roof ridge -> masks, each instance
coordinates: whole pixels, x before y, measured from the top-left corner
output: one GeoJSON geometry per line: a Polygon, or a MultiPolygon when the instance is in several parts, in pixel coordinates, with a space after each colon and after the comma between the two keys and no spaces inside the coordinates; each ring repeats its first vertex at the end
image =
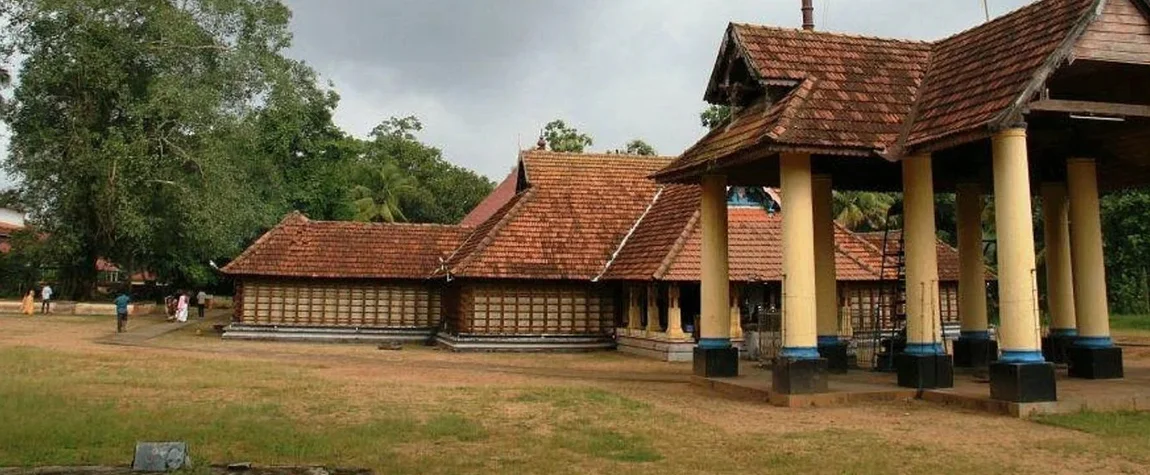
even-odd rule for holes
{"type": "Polygon", "coordinates": [[[701,210],[697,208],[688,220],[682,231],[673,244],[655,272],[652,277],[657,280],[663,279],[673,263],[677,258],[689,239],[700,220],[701,210]]]}
{"type": "MultiPolygon", "coordinates": [[[[781,98],[776,104],[781,104],[783,109],[779,114],[779,118],[775,123],[775,127],[765,134],[776,142],[779,142],[782,135],[786,133],[788,127],[795,117],[797,113],[797,109],[802,107],[806,102],[806,98],[815,87],[819,81],[818,76],[808,75],[798,86],[794,88],[781,98]]],[[[770,106],[762,112],[765,114],[770,111],[770,106]]]]}
{"type": "Polygon", "coordinates": [[[308,220],[308,224],[327,224],[331,223],[342,224],[360,225],[365,227],[372,226],[378,227],[395,226],[420,227],[461,228],[466,229],[474,228],[474,226],[459,224],[433,223],[392,222],[369,222],[349,220],[308,220]]]}
{"type": "MultiPolygon", "coordinates": [[[[534,188],[528,188],[519,197],[511,207],[487,233],[483,236],[474,249],[460,260],[452,269],[448,269],[448,275],[453,273],[457,274],[468,266],[478,253],[480,253],[493,241],[495,236],[519,213],[523,206],[534,194],[534,188]]],[[[461,249],[473,236],[469,236],[460,247],[461,249]]]]}
{"type": "Polygon", "coordinates": [[[740,22],[731,22],[731,24],[740,27],[770,30],[802,34],[828,36],[855,39],[860,39],[902,43],[910,45],[929,45],[935,43],[932,41],[903,38],[886,37],[822,30],[805,30],[798,28],[786,27],[740,22]]]}
{"type": "Polygon", "coordinates": [[[937,45],[963,35],[968,34],[974,31],[988,26],[998,22],[1020,14],[1031,9],[1035,9],[1039,6],[1047,3],[1051,3],[1058,0],[1038,0],[1021,6],[989,20],[959,31],[949,35],[930,42],[933,45],[937,45]]]}
{"type": "Polygon", "coordinates": [[[615,153],[597,152],[565,152],[546,150],[523,150],[520,157],[543,158],[550,158],[547,156],[567,158],[586,158],[590,157],[599,158],[608,158],[624,160],[674,160],[678,156],[666,155],[646,155],[615,153]]]}
{"type": "Polygon", "coordinates": [[[667,185],[660,185],[646,208],[636,220],[621,241],[598,275],[591,279],[592,282],[598,282],[602,276],[606,274],[631,237],[641,224],[645,218],[653,208],[659,200],[667,185]]]}

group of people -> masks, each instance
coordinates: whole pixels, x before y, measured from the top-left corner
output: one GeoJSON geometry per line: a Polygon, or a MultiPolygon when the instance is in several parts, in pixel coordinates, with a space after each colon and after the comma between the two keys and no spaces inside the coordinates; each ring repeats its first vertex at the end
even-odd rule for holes
{"type": "MultiPolygon", "coordinates": [[[[54,291],[49,284],[44,284],[40,291],[41,301],[41,313],[46,314],[50,312],[51,308],[51,302],[54,291]]],[[[22,300],[21,310],[24,315],[33,315],[35,306],[35,290],[31,288],[22,300]]]]}
{"type": "MultiPolygon", "coordinates": [[[[169,321],[187,322],[189,307],[193,298],[200,319],[205,318],[205,311],[209,296],[205,291],[201,290],[193,296],[190,292],[181,290],[165,298],[165,305],[169,321]]],[[[113,301],[116,309],[117,332],[124,332],[127,328],[127,321],[131,299],[126,290],[119,293],[113,301]]],[[[54,291],[50,285],[45,284],[40,288],[41,308],[41,314],[50,313],[52,299],[54,291]]],[[[32,288],[23,298],[21,304],[21,312],[26,315],[34,315],[36,290],[32,288]]]]}
{"type": "MultiPolygon", "coordinates": [[[[187,322],[189,308],[192,297],[190,293],[181,290],[175,294],[165,298],[165,305],[170,321],[187,322]]],[[[195,305],[198,311],[198,317],[202,320],[205,316],[205,309],[208,300],[208,296],[205,291],[201,290],[195,295],[195,305]]]]}

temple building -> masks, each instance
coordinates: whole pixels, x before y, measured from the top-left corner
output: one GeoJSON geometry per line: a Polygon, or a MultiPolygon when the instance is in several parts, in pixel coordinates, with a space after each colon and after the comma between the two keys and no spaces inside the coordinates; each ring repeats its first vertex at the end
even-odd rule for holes
{"type": "Polygon", "coordinates": [[[782,221],[783,349],[772,371],[772,392],[787,395],[828,391],[828,365],[835,350],[836,282],[827,269],[835,269],[829,248],[835,238],[827,204],[831,190],[902,191],[903,199],[906,323],[906,344],[894,357],[898,385],[918,389],[952,387],[954,365],[989,365],[990,398],[1017,403],[1057,400],[1055,368],[1048,358],[1066,361],[1070,378],[1122,378],[1122,352],[1110,338],[1098,192],[1150,182],[1150,72],[1150,3],[1144,0],[1042,0],[974,28],[931,43],[817,32],[806,0],[803,30],[732,23],[727,29],[703,97],[710,103],[731,106],[733,115],[654,176],[659,183],[701,185],[701,334],[694,352],[695,374],[705,378],[737,376],[738,350],[728,311],[731,235],[723,203],[728,186],[779,186],[787,195],[782,221]],[[948,352],[939,327],[939,259],[936,249],[934,193],[957,192],[960,337],[948,352]],[[993,195],[1000,325],[995,339],[989,333],[982,239],[982,214],[987,193],[993,195]],[[1047,265],[1046,288],[1038,289],[1032,209],[1035,194],[1042,198],[1047,265]],[[1042,334],[1038,293],[1045,292],[1052,321],[1049,333],[1042,334]]]}
{"type": "MultiPolygon", "coordinates": [[[[317,339],[322,340],[431,340],[455,350],[583,350],[612,348],[661,359],[691,361],[699,313],[702,254],[701,187],[694,185],[659,185],[648,176],[673,162],[674,158],[560,153],[532,150],[521,152],[514,171],[458,225],[391,224],[311,221],[297,212],[289,215],[222,270],[237,280],[235,315],[225,338],[317,339]]],[[[729,272],[731,329],[741,347],[744,326],[758,331],[764,313],[776,314],[782,303],[781,245],[785,198],[775,189],[731,187],[723,197],[731,239],[729,272]]],[[[882,251],[883,235],[875,240],[835,225],[833,247],[838,295],[835,335],[871,330],[877,317],[889,319],[893,309],[882,303],[882,283],[894,279],[894,260],[882,251]]],[[[957,267],[941,267],[943,311],[938,324],[957,326],[957,267]]],[[[939,262],[957,262],[957,250],[938,242],[939,262]]]]}

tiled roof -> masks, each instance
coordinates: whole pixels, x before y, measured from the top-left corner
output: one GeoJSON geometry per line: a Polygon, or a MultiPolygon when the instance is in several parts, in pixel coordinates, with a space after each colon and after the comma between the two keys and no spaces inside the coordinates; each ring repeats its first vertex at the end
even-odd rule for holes
{"type": "Polygon", "coordinates": [[[930,64],[930,72],[920,94],[919,107],[908,141],[911,146],[988,125],[1006,111],[1009,106],[1022,95],[1037,71],[1070,36],[1071,31],[1090,10],[1097,0],[1043,0],[964,32],[936,42],[930,64]]]}
{"type": "MultiPolygon", "coordinates": [[[[701,190],[697,185],[676,185],[667,186],[640,222],[602,276],[602,280],[653,280],[696,281],[701,278],[701,228],[699,220],[701,190]]],[[[728,207],[729,280],[749,282],[781,279],[781,214],[769,213],[760,207],[728,207]]],[[[836,228],[836,274],[839,281],[878,280],[878,269],[868,267],[867,263],[881,263],[881,257],[868,244],[841,227],[836,228]]],[[[768,190],[775,200],[779,201],[778,193],[768,190]]]]}
{"type": "Polygon", "coordinates": [[[228,274],[294,277],[335,278],[378,278],[421,279],[429,277],[440,265],[440,259],[448,256],[470,232],[472,228],[455,225],[362,223],[355,222],[311,221],[298,212],[293,212],[261,237],[238,257],[221,270],[228,274]]]}
{"type": "Polygon", "coordinates": [[[672,157],[646,157],[622,155],[573,154],[532,150],[522,152],[519,159],[529,187],[480,226],[448,263],[451,274],[457,277],[590,280],[596,277],[637,219],[649,206],[659,187],[645,176],[667,165],[672,157]]]}
{"type": "Polygon", "coordinates": [[[478,226],[489,218],[515,196],[517,184],[518,173],[517,168],[512,170],[508,176],[483,200],[474,208],[460,221],[460,225],[473,227],[478,226]]]}
{"type": "MultiPolygon", "coordinates": [[[[936,246],[940,281],[959,281],[960,259],[957,249],[938,239],[936,246]]],[[[868,242],[877,252],[874,265],[881,265],[881,258],[884,241],[884,231],[854,233],[857,237],[868,242]]],[[[901,231],[892,231],[889,236],[889,246],[888,255],[898,252],[901,244],[900,239],[901,231]]],[[[890,273],[896,264],[891,261],[887,268],[890,273]]],[[[875,267],[876,272],[880,272],[879,267],[875,267]]]]}
{"type": "Polygon", "coordinates": [[[1060,46],[1070,44],[1093,17],[1098,0],[1043,0],[967,31],[933,43],[917,42],[739,24],[729,25],[722,54],[729,50],[728,42],[744,57],[757,81],[779,85],[787,81],[797,85],[771,105],[763,98],[736,113],[727,125],[709,133],[656,176],[669,181],[693,175],[708,167],[734,165],[764,151],[798,150],[828,154],[899,157],[904,152],[952,137],[988,133],[988,127],[1009,119],[1026,91],[1042,80],[1043,66],[1062,60],[1060,46]]]}

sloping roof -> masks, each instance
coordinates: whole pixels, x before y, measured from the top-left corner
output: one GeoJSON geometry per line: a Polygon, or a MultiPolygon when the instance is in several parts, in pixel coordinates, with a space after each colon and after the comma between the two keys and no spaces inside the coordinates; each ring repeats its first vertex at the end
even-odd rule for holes
{"type": "Polygon", "coordinates": [[[589,280],[596,277],[637,219],[649,206],[660,186],[645,177],[670,163],[673,157],[648,157],[607,154],[575,154],[531,150],[520,153],[520,162],[528,187],[479,227],[449,261],[448,268],[455,277],[589,280]]]}
{"type": "Polygon", "coordinates": [[[429,277],[440,265],[440,258],[446,258],[463,240],[473,228],[454,225],[313,221],[294,211],[221,270],[226,274],[290,277],[333,278],[378,278],[421,279],[429,277]]]}
{"type": "MultiPolygon", "coordinates": [[[[958,250],[939,239],[936,243],[939,281],[959,281],[961,263],[958,250]]],[[[882,248],[884,244],[884,231],[854,233],[857,237],[866,241],[876,250],[878,259],[873,265],[881,265],[882,248]]],[[[901,244],[901,231],[892,231],[889,236],[889,255],[898,252],[901,244]]],[[[895,263],[891,262],[888,266],[888,273],[892,270],[895,263]]],[[[876,272],[881,272],[880,267],[875,267],[876,272]]],[[[987,277],[993,277],[989,272],[987,277]]]]}
{"type": "Polygon", "coordinates": [[[904,152],[956,137],[987,135],[990,129],[1014,118],[1021,109],[1022,102],[1069,52],[1069,48],[1095,17],[1103,0],[1043,0],[961,33],[933,43],[917,42],[739,24],[729,25],[720,57],[732,49],[742,56],[760,85],[796,84],[784,97],[764,97],[737,112],[727,124],[707,134],[656,176],[662,180],[675,180],[709,167],[735,164],[757,149],[809,151],[825,154],[900,157],[904,152]]]}
{"type": "Polygon", "coordinates": [[[1059,47],[1069,40],[1073,29],[1080,24],[1098,0],[1043,0],[979,26],[935,43],[930,63],[930,73],[920,93],[919,109],[908,139],[908,145],[914,145],[993,124],[1016,100],[1020,99],[1040,68],[1047,62],[1059,47]]]}
{"type": "Polygon", "coordinates": [[[469,226],[473,227],[478,226],[489,218],[515,196],[516,192],[518,173],[517,168],[513,168],[507,177],[486,197],[461,220],[459,224],[463,226],[469,226]]]}

